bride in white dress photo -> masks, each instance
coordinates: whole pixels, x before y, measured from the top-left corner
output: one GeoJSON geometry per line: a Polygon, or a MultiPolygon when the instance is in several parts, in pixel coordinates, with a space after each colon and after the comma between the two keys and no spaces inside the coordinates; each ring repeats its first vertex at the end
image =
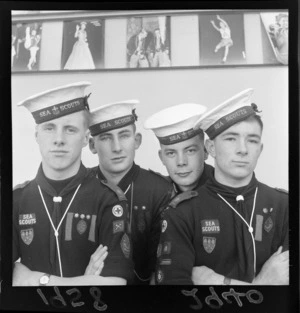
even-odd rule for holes
{"type": "Polygon", "coordinates": [[[87,42],[86,22],[81,22],[80,25],[76,25],[76,31],[74,37],[78,39],[77,40],[73,46],[72,52],[71,53],[64,67],[64,69],[70,70],[79,69],[95,69],[95,66],[92,55],[90,51],[88,41],[87,42]]]}

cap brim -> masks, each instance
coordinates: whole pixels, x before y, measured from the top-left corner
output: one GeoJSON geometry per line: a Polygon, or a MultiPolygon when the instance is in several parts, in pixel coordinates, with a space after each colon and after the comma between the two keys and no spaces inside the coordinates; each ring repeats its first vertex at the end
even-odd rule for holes
{"type": "Polygon", "coordinates": [[[91,114],[97,112],[100,108],[101,110],[108,107],[109,107],[113,105],[124,104],[131,104],[135,105],[140,103],[140,101],[135,99],[131,100],[129,100],[116,102],[107,104],[104,105],[90,111],[91,114]]]}
{"type": "Polygon", "coordinates": [[[234,102],[238,102],[243,98],[250,98],[254,91],[254,89],[253,88],[249,88],[239,93],[228,99],[216,107],[211,110],[208,111],[202,115],[201,116],[197,121],[194,126],[194,129],[198,129],[201,122],[208,119],[223,108],[225,108],[229,103],[231,104],[234,102]]]}
{"type": "Polygon", "coordinates": [[[81,81],[83,82],[78,82],[69,84],[51,89],[47,90],[29,97],[22,101],[17,104],[17,106],[26,105],[27,102],[31,102],[34,99],[36,99],[45,95],[46,94],[57,91],[59,91],[70,88],[71,87],[77,87],[79,86],[86,87],[91,85],[91,83],[87,81],[81,81]]]}

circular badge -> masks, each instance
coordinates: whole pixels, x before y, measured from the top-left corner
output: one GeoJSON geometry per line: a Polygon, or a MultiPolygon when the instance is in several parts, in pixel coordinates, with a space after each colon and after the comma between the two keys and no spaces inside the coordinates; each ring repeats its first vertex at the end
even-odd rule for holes
{"type": "Polygon", "coordinates": [[[164,276],[162,270],[158,270],[157,275],[157,282],[160,283],[163,281],[164,276]]]}
{"type": "Polygon", "coordinates": [[[163,220],[162,225],[162,231],[161,229],[162,233],[165,232],[166,228],[167,230],[167,221],[165,220],[163,220]]]}
{"type": "Polygon", "coordinates": [[[115,205],[112,209],[112,211],[113,215],[117,217],[121,217],[123,214],[123,209],[121,205],[115,205]]]}

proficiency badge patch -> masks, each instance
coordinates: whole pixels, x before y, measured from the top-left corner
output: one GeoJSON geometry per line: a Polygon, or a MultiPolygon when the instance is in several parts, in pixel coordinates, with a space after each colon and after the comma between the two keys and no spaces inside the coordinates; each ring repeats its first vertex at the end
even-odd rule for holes
{"type": "Polygon", "coordinates": [[[164,242],[163,247],[163,254],[170,254],[171,252],[171,242],[164,242]]]}
{"type": "Polygon", "coordinates": [[[127,234],[124,234],[121,240],[121,248],[126,258],[129,258],[130,254],[130,242],[129,238],[127,234]]]}
{"type": "Polygon", "coordinates": [[[163,259],[160,261],[160,265],[171,265],[172,261],[171,259],[163,259]]]}
{"type": "Polygon", "coordinates": [[[162,222],[162,231],[161,229],[162,233],[165,232],[166,228],[167,230],[167,222],[168,221],[164,220],[162,222]]]}
{"type": "Polygon", "coordinates": [[[117,220],[119,221],[114,221],[113,224],[113,233],[122,232],[124,231],[124,220],[117,220]]]}
{"type": "Polygon", "coordinates": [[[220,233],[220,227],[219,220],[215,219],[213,220],[202,220],[201,223],[202,229],[202,233],[205,234],[220,233]]]}
{"type": "Polygon", "coordinates": [[[161,255],[162,248],[162,244],[159,244],[157,250],[157,257],[158,259],[161,255]]]}
{"type": "Polygon", "coordinates": [[[164,275],[162,270],[158,270],[157,275],[157,282],[160,283],[163,281],[164,275]]]}
{"type": "Polygon", "coordinates": [[[270,232],[270,230],[271,230],[273,226],[273,222],[270,216],[265,222],[264,224],[264,228],[266,232],[270,232]]]}
{"type": "Polygon", "coordinates": [[[34,232],[33,228],[28,228],[30,229],[25,229],[20,231],[20,234],[22,239],[25,244],[30,245],[32,241],[34,236],[34,232]]]}
{"type": "Polygon", "coordinates": [[[113,215],[117,217],[121,217],[123,214],[123,209],[121,205],[115,205],[112,209],[112,211],[113,215]]]}
{"type": "Polygon", "coordinates": [[[87,228],[87,224],[85,220],[81,219],[77,224],[77,228],[76,226],[78,232],[80,235],[84,233],[85,232],[87,228]]]}
{"type": "Polygon", "coordinates": [[[36,224],[36,217],[35,213],[30,213],[32,214],[20,214],[19,217],[19,225],[29,225],[36,224]]]}
{"type": "Polygon", "coordinates": [[[203,237],[203,246],[205,250],[207,253],[211,253],[214,249],[216,245],[216,238],[214,237],[203,237]]]}

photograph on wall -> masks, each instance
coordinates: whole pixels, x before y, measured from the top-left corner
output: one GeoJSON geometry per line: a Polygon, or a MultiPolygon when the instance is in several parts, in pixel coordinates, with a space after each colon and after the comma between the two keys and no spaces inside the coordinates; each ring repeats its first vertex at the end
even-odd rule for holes
{"type": "Polygon", "coordinates": [[[62,49],[61,68],[64,70],[91,70],[101,68],[104,66],[104,21],[99,19],[87,20],[65,21],[63,31],[63,42],[62,49]]]}
{"type": "Polygon", "coordinates": [[[35,71],[39,70],[39,65],[40,49],[42,37],[42,23],[38,23],[18,23],[12,25],[11,44],[11,67],[12,71],[35,71]]]}
{"type": "Polygon", "coordinates": [[[200,65],[237,65],[246,63],[244,32],[244,23],[243,14],[238,13],[234,14],[225,14],[221,13],[209,14],[200,14],[199,17],[200,51],[200,65]]]}
{"type": "Polygon", "coordinates": [[[262,33],[267,36],[263,36],[263,39],[266,38],[265,42],[263,42],[263,46],[267,46],[271,46],[272,53],[267,53],[269,48],[264,47],[264,56],[266,59],[266,63],[270,63],[274,57],[276,61],[283,64],[288,64],[288,39],[289,25],[288,12],[269,12],[267,13],[260,13],[261,16],[263,27],[262,33]]]}
{"type": "Polygon", "coordinates": [[[150,16],[148,17],[132,17],[128,18],[127,29],[127,67],[132,68],[163,67],[171,67],[170,34],[170,17],[166,16],[150,16]]]}

